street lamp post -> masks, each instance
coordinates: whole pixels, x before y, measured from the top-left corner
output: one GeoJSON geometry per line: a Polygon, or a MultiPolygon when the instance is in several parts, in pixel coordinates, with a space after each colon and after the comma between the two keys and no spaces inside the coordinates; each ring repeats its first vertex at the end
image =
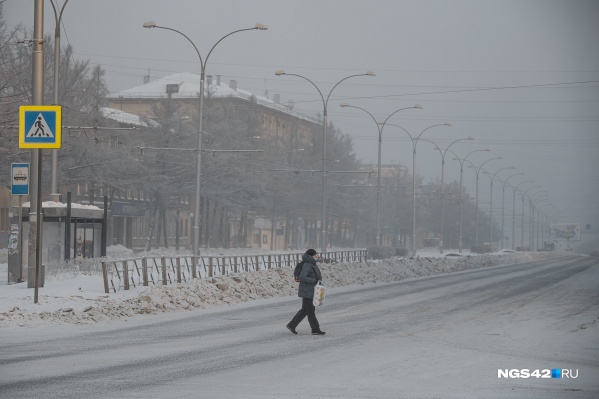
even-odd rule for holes
{"type": "Polygon", "coordinates": [[[536,204],[540,201],[549,200],[548,193],[547,189],[539,192],[533,193],[529,197],[530,212],[529,215],[529,247],[533,250],[535,242],[534,236],[535,238],[535,217],[534,213],[537,208],[536,204]],[[543,194],[544,196],[539,198],[535,198],[535,195],[543,194]]]}
{"type": "Polygon", "coordinates": [[[477,168],[472,162],[468,161],[475,171],[476,177],[476,191],[475,210],[476,208],[475,217],[475,243],[478,247],[479,242],[478,239],[478,228],[479,222],[478,223],[479,208],[479,175],[482,168],[487,162],[494,160],[503,159],[502,157],[496,157],[487,160],[484,162],[477,168]]]}
{"type": "MultiPolygon", "coordinates": [[[[491,176],[490,187],[490,201],[489,212],[490,234],[490,243],[492,247],[493,245],[493,221],[492,217],[493,201],[493,184],[494,180],[498,173],[504,170],[512,169],[516,169],[513,166],[511,167],[507,167],[500,169],[493,174],[492,177],[489,173],[489,176],[491,176]]],[[[503,207],[503,203],[502,201],[502,205],[503,207]]]]}
{"type": "MultiPolygon", "coordinates": [[[[42,149],[31,149],[31,180],[29,222],[28,270],[28,288],[34,288],[34,303],[38,304],[38,295],[40,278],[42,253],[41,245],[43,216],[42,215],[42,156],[42,149]]],[[[32,105],[43,105],[44,89],[43,26],[44,5],[43,0],[35,0],[34,7],[34,32],[32,60],[32,105]]]]}
{"type": "Polygon", "coordinates": [[[505,200],[505,187],[509,179],[515,176],[521,175],[525,174],[520,172],[520,173],[513,174],[508,177],[505,180],[501,180],[498,176],[498,178],[502,185],[502,211],[501,216],[502,220],[501,227],[501,246],[500,250],[504,248],[504,241],[505,237],[504,228],[504,216],[505,206],[504,208],[505,200]]]}
{"type": "Polygon", "coordinates": [[[523,246],[524,240],[524,203],[526,195],[526,194],[530,189],[543,187],[539,185],[535,185],[527,188],[522,194],[522,205],[521,210],[522,210],[521,214],[522,218],[521,223],[521,248],[524,248],[524,244],[523,246]]]}
{"type": "Polygon", "coordinates": [[[463,243],[463,196],[462,192],[463,184],[463,167],[464,163],[471,154],[478,152],[487,151],[491,151],[486,148],[484,149],[471,151],[471,152],[467,154],[464,158],[460,158],[454,151],[449,151],[455,156],[454,160],[458,160],[460,164],[460,181],[459,190],[460,192],[459,197],[460,211],[459,234],[459,253],[462,253],[463,243]]]}
{"type": "Polygon", "coordinates": [[[325,254],[327,249],[326,238],[326,145],[327,141],[328,107],[328,102],[332,93],[338,85],[344,81],[353,77],[364,76],[377,76],[373,71],[367,71],[366,73],[350,75],[337,82],[329,92],[326,99],[317,85],[311,80],[303,75],[287,73],[283,70],[275,71],[275,76],[283,76],[283,75],[299,77],[307,81],[315,87],[321,98],[323,105],[323,146],[322,157],[322,177],[321,181],[322,185],[321,191],[322,191],[321,227],[321,234],[320,238],[321,244],[321,255],[325,254]]]}
{"type": "MultiPolygon", "coordinates": [[[[55,4],[55,0],[50,0],[54,13],[56,25],[55,24],[54,57],[54,105],[58,105],[59,77],[60,55],[60,26],[63,12],[69,0],[65,0],[59,12],[57,9],[57,4],[55,4]]],[[[51,154],[51,165],[50,196],[52,201],[59,201],[57,178],[58,160],[58,149],[52,149],[51,154]]]]}
{"type": "Polygon", "coordinates": [[[527,180],[529,181],[525,181],[521,182],[514,187],[512,187],[513,189],[513,193],[512,214],[512,250],[515,250],[515,227],[516,223],[515,216],[516,208],[515,204],[516,192],[518,191],[518,187],[523,184],[529,183],[533,183],[535,181],[531,180],[527,180]]]}
{"type": "Polygon", "coordinates": [[[462,141],[471,140],[475,139],[471,137],[466,137],[468,138],[459,139],[452,142],[443,150],[434,142],[426,139],[421,140],[426,141],[432,143],[440,153],[442,162],[441,175],[441,192],[440,196],[441,204],[440,230],[439,237],[439,246],[440,254],[443,254],[443,247],[444,243],[443,239],[444,223],[444,174],[445,158],[446,154],[451,146],[456,143],[462,141]]]}
{"type": "Polygon", "coordinates": [[[376,245],[381,246],[380,227],[380,203],[381,181],[381,163],[382,141],[382,133],[386,123],[391,117],[402,110],[413,109],[422,109],[422,106],[418,105],[398,109],[391,113],[382,123],[378,122],[372,113],[363,108],[350,105],[346,103],[341,103],[340,107],[355,108],[361,110],[368,114],[374,121],[377,126],[378,132],[378,155],[377,184],[376,207],[376,245]]]}
{"type": "Polygon", "coordinates": [[[412,180],[412,189],[413,187],[412,196],[413,201],[412,234],[412,255],[416,255],[416,187],[416,146],[419,140],[424,133],[428,130],[435,127],[442,126],[451,126],[451,124],[446,122],[447,123],[437,124],[429,126],[420,132],[415,138],[404,128],[398,125],[394,124],[389,124],[390,126],[394,126],[399,128],[405,132],[409,136],[413,146],[413,157],[412,180]]]}
{"type": "MultiPolygon", "coordinates": [[[[553,205],[550,203],[542,203],[539,208],[539,205],[537,205],[537,249],[543,243],[540,241],[545,239],[545,230],[543,227],[543,223],[547,218],[546,207],[553,205]]],[[[546,198],[542,198],[540,202],[550,199],[546,198]]]]}
{"type": "Polygon", "coordinates": [[[154,21],[143,23],[143,28],[158,28],[172,31],[177,33],[184,37],[194,48],[200,61],[200,80],[199,111],[198,134],[198,140],[196,174],[196,183],[194,219],[194,234],[193,247],[192,251],[194,256],[199,256],[200,226],[200,197],[201,175],[201,160],[202,146],[203,124],[203,107],[205,92],[204,93],[206,63],[215,47],[224,39],[236,33],[253,30],[268,30],[267,26],[263,24],[257,24],[251,28],[240,29],[229,33],[222,37],[212,46],[204,60],[194,42],[185,34],[175,29],[157,25],[154,21]]]}

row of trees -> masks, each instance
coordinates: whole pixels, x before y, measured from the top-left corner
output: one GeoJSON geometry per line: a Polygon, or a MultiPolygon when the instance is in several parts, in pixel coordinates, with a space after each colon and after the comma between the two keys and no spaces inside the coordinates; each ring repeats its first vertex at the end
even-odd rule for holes
{"type": "MultiPolygon", "coordinates": [[[[280,232],[277,223],[273,224],[273,234],[283,234],[287,247],[296,247],[299,243],[318,248],[321,203],[322,127],[316,123],[308,136],[267,134],[261,128],[257,102],[237,99],[212,99],[209,94],[205,106],[202,177],[202,244],[208,246],[239,246],[247,241],[249,220],[258,217],[270,218],[284,226],[280,232]],[[237,234],[232,235],[228,229],[232,222],[237,224],[237,234]],[[264,152],[225,152],[221,150],[258,150],[264,152]]],[[[63,124],[71,127],[63,131],[63,147],[59,153],[58,181],[60,186],[88,183],[88,187],[102,187],[111,190],[133,190],[149,193],[151,226],[157,221],[165,226],[167,213],[176,210],[177,197],[193,198],[196,179],[197,113],[187,113],[169,97],[155,104],[152,120],[147,120],[144,128],[133,130],[117,130],[118,124],[105,116],[102,107],[108,91],[104,81],[104,70],[99,66],[91,67],[88,61],[74,60],[72,47],[61,49],[59,73],[59,103],[63,108],[63,124]]],[[[332,124],[328,127],[327,156],[327,225],[330,244],[338,246],[367,245],[375,242],[376,174],[352,173],[333,173],[337,171],[364,171],[365,167],[356,159],[351,139],[332,124]]],[[[22,42],[33,35],[20,25],[10,31],[4,22],[0,3],[0,149],[4,163],[0,169],[0,184],[9,187],[10,162],[28,162],[30,153],[18,149],[18,106],[31,103],[31,48],[22,42]]],[[[411,177],[399,168],[383,176],[383,197],[381,215],[384,243],[404,246],[406,238],[411,236],[412,193],[411,177]]],[[[417,195],[418,236],[422,237],[427,233],[439,234],[440,202],[440,184],[432,181],[425,185],[419,184],[417,195]]],[[[457,247],[458,207],[459,188],[455,182],[446,186],[445,247],[457,247]]],[[[53,97],[53,40],[47,36],[45,44],[45,98],[48,105],[53,97]]],[[[464,193],[464,244],[473,244],[475,210],[471,200],[464,193]]],[[[479,229],[482,242],[489,229],[487,222],[481,222],[479,229]]],[[[44,170],[49,171],[49,152],[44,153],[44,170]]],[[[43,176],[46,193],[49,179],[43,176]]]]}
{"type": "MultiPolygon", "coordinates": [[[[88,61],[75,60],[72,47],[68,46],[61,50],[59,72],[58,100],[63,110],[63,124],[74,127],[66,130],[60,157],[59,180],[62,184],[66,184],[99,177],[105,181],[114,177],[114,170],[103,166],[112,159],[122,158],[123,153],[113,153],[106,159],[106,153],[97,153],[91,144],[114,139],[111,135],[99,137],[97,127],[111,125],[103,117],[100,109],[108,91],[104,81],[104,70],[99,66],[91,67],[88,61]]],[[[3,150],[3,159],[5,163],[0,170],[0,184],[10,187],[10,168],[5,166],[11,162],[29,162],[30,150],[20,150],[18,146],[18,110],[20,105],[31,104],[32,88],[32,60],[31,47],[27,41],[33,37],[32,32],[20,26],[9,29],[3,17],[2,6],[0,3],[0,146],[3,150]]],[[[53,60],[54,49],[52,37],[46,36],[44,48],[44,104],[52,104],[54,95],[53,80],[54,69],[53,60]]],[[[44,163],[48,162],[50,154],[48,150],[44,154],[44,163]]],[[[46,189],[50,179],[42,179],[46,189]]]]}
{"type": "MultiPolygon", "coordinates": [[[[235,246],[247,241],[243,228],[252,217],[262,216],[279,222],[286,247],[296,247],[299,243],[318,248],[321,205],[322,127],[315,124],[307,141],[296,135],[267,136],[260,128],[255,103],[231,99],[227,101],[206,101],[205,139],[203,146],[206,150],[202,171],[203,223],[202,242],[208,246],[235,246]],[[215,153],[211,155],[211,150],[254,150],[259,148],[265,151],[260,153],[215,153]],[[233,237],[224,229],[232,222],[238,223],[238,235],[233,237]],[[298,237],[300,227],[305,237],[298,237]]],[[[354,155],[352,141],[331,123],[328,130],[327,229],[329,235],[328,242],[336,246],[368,245],[375,242],[376,173],[334,173],[338,171],[364,172],[375,169],[360,163],[354,155]]],[[[172,148],[194,148],[197,140],[195,133],[196,119],[185,119],[175,105],[167,99],[155,109],[156,121],[169,121],[158,129],[147,128],[143,136],[160,148],[171,148],[147,153],[142,156],[144,162],[154,162],[159,165],[161,185],[156,187],[156,195],[166,192],[192,193],[195,182],[195,152],[184,152],[172,148]]],[[[383,194],[381,208],[383,242],[389,245],[406,245],[412,234],[412,179],[403,166],[387,167],[382,180],[383,194]]],[[[428,234],[440,235],[441,189],[439,181],[431,181],[426,185],[418,178],[417,199],[417,236],[420,240],[428,234]]],[[[445,212],[444,235],[446,247],[459,247],[459,185],[455,181],[445,186],[445,212]]],[[[463,192],[463,239],[466,246],[475,244],[475,207],[473,201],[463,192]]],[[[487,213],[479,211],[479,243],[488,241],[490,234],[487,213]]],[[[493,237],[499,237],[498,227],[494,226],[493,237]]],[[[272,230],[279,230],[275,222],[272,230]]]]}

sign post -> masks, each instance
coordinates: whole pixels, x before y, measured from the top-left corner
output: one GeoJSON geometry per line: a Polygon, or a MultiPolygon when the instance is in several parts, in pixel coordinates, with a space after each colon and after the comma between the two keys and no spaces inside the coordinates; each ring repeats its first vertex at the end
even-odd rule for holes
{"type": "MultiPolygon", "coordinates": [[[[31,227],[35,225],[36,234],[34,242],[35,248],[35,273],[33,277],[35,282],[33,286],[34,290],[34,303],[38,303],[38,290],[40,278],[42,251],[41,253],[42,222],[42,195],[41,191],[42,183],[41,175],[42,169],[42,149],[61,149],[62,108],[58,106],[30,105],[32,106],[21,106],[19,110],[19,148],[37,149],[37,168],[36,172],[37,188],[32,196],[30,203],[30,210],[34,209],[33,204],[35,199],[35,213],[30,213],[30,235],[31,239],[31,227]]],[[[28,287],[31,288],[31,278],[28,279],[28,287]]],[[[36,21],[39,15],[36,11],[36,21]]],[[[41,7],[43,10],[43,2],[41,7]]],[[[31,273],[27,275],[30,277],[31,273]]]]}
{"type": "Polygon", "coordinates": [[[18,219],[16,223],[12,223],[10,227],[10,231],[8,251],[9,257],[8,283],[16,282],[17,283],[23,281],[22,264],[22,200],[22,196],[29,195],[30,173],[30,163],[11,163],[11,195],[18,195],[19,207],[18,219]]]}
{"type": "MultiPolygon", "coordinates": [[[[30,204],[29,224],[28,265],[28,275],[32,268],[36,273],[33,279],[35,280],[34,303],[38,303],[38,272],[40,268],[41,259],[40,242],[41,233],[40,226],[38,226],[38,217],[41,206],[41,175],[42,153],[41,149],[32,149],[31,153],[32,183],[32,192],[30,204]],[[31,263],[35,264],[33,268],[31,263]],[[32,201],[35,197],[36,201],[32,201]]],[[[44,102],[44,43],[43,26],[44,4],[44,0],[35,0],[34,5],[34,32],[32,58],[32,91],[31,104],[41,106],[44,102]]],[[[24,126],[20,118],[20,136],[24,126]]],[[[28,277],[28,289],[31,288],[31,279],[28,277]]]]}

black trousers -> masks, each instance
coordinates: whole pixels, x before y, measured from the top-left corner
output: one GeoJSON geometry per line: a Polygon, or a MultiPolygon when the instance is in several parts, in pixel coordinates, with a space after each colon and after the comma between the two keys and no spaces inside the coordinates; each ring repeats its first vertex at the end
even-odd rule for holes
{"type": "Polygon", "coordinates": [[[293,318],[289,324],[295,329],[307,315],[312,332],[320,331],[319,323],[315,315],[315,307],[313,304],[313,298],[302,298],[302,307],[293,318]]]}

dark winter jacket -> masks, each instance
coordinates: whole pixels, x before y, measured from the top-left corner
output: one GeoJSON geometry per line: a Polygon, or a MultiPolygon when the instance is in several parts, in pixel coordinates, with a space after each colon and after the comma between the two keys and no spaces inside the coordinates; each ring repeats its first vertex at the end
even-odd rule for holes
{"type": "Polygon", "coordinates": [[[303,263],[302,270],[300,274],[300,282],[298,290],[298,296],[302,298],[313,298],[314,294],[314,288],[318,281],[322,280],[321,272],[316,264],[316,260],[312,257],[310,255],[304,254],[302,258],[303,263]]]}

